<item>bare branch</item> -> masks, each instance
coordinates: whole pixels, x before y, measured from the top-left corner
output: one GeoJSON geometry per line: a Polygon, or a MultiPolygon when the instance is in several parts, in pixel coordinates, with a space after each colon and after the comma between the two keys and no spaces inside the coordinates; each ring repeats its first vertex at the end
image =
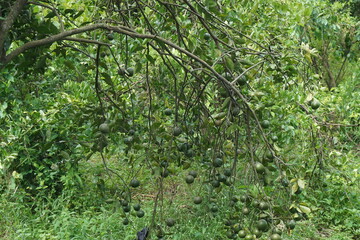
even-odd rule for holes
{"type": "Polygon", "coordinates": [[[111,46],[112,44],[102,42],[94,40],[87,39],[81,38],[69,37],[67,37],[62,40],[64,40],[73,41],[83,43],[95,44],[98,45],[111,46]]]}
{"type": "Polygon", "coordinates": [[[196,15],[199,20],[204,27],[211,36],[214,39],[217,46],[218,47],[219,47],[218,42],[219,42],[224,45],[229,47],[232,48],[232,47],[228,45],[228,44],[216,37],[216,35],[212,32],[210,28],[207,24],[205,20],[198,14],[196,10],[187,0],[183,0],[196,15]]]}
{"type": "Polygon", "coordinates": [[[75,29],[63,32],[60,33],[40,40],[37,40],[26,43],[13,51],[8,55],[7,55],[3,61],[2,60],[3,65],[2,67],[9,63],[11,61],[17,56],[29,49],[51,44],[57,41],[63,40],[68,37],[74,35],[85,32],[103,28],[105,29],[109,27],[105,24],[93,24],[95,25],[90,25],[75,29]]]}
{"type": "Polygon", "coordinates": [[[89,58],[93,60],[95,60],[95,58],[91,56],[91,55],[80,49],[74,46],[68,44],[64,44],[63,47],[67,47],[79,52],[83,54],[89,58]]]}
{"type": "Polygon", "coordinates": [[[233,85],[242,77],[249,71],[257,66],[262,64],[266,62],[265,61],[261,61],[253,65],[247,69],[238,76],[235,78],[236,79],[232,81],[231,84],[233,84],[233,85]]]}

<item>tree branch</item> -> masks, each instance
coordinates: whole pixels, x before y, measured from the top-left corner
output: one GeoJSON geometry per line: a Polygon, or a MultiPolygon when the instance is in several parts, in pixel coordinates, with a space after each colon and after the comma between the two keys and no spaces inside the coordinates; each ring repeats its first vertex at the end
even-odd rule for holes
{"type": "Polygon", "coordinates": [[[141,34],[136,32],[132,29],[128,27],[120,25],[121,26],[111,26],[103,23],[99,23],[82,27],[75,29],[63,32],[41,40],[37,40],[27,43],[16,49],[7,56],[5,58],[5,63],[2,67],[11,61],[15,57],[29,49],[53,43],[53,42],[63,40],[67,37],[77,34],[98,29],[104,29],[110,31],[115,32],[126,35],[133,38],[146,39],[151,39],[163,45],[164,44],[177,50],[192,59],[199,63],[205,68],[209,70],[218,79],[225,89],[232,89],[237,96],[242,100],[246,107],[250,112],[254,119],[268,148],[274,153],[273,147],[271,145],[268,141],[266,136],[264,133],[256,114],[249,104],[245,97],[237,88],[233,86],[231,82],[226,79],[205,61],[199,57],[185,49],[170,41],[161,37],[156,35],[146,34],[141,34]]]}
{"type": "Polygon", "coordinates": [[[206,62],[199,57],[183,48],[168,40],[156,35],[146,34],[141,34],[136,32],[132,29],[125,26],[112,26],[102,23],[94,24],[63,32],[44,39],[32,41],[27,43],[16,49],[7,56],[5,58],[5,65],[11,61],[15,57],[29,49],[45,45],[50,44],[57,41],[64,40],[66,37],[77,34],[98,29],[104,29],[126,35],[134,38],[147,39],[151,39],[171,47],[186,55],[199,63],[204,67],[213,73],[219,81],[223,84],[225,88],[231,88],[243,101],[250,110],[252,114],[257,122],[261,130],[261,127],[258,121],[255,113],[249,106],[245,97],[227,80],[206,62]]]}
{"type": "Polygon", "coordinates": [[[0,59],[4,59],[3,58],[5,55],[4,43],[7,37],[11,27],[12,27],[14,22],[16,18],[19,14],[21,10],[27,2],[27,0],[17,0],[12,6],[8,15],[4,21],[2,23],[0,27],[0,59]]]}
{"type": "Polygon", "coordinates": [[[63,47],[68,47],[83,54],[89,58],[93,60],[97,59],[96,58],[91,56],[91,55],[80,49],[74,46],[68,44],[64,44],[63,47]]]}
{"type": "Polygon", "coordinates": [[[102,42],[94,40],[87,39],[81,38],[69,37],[67,37],[62,40],[65,40],[77,42],[84,43],[94,44],[107,46],[111,46],[112,44],[102,42]]]}
{"type": "Polygon", "coordinates": [[[74,35],[85,32],[103,28],[106,29],[110,27],[105,24],[93,24],[95,25],[90,25],[71,30],[65,31],[55,35],[39,40],[37,40],[26,43],[13,51],[8,55],[6,56],[2,62],[3,64],[2,68],[3,67],[10,62],[17,56],[29,49],[51,44],[57,41],[64,40],[68,37],[74,35]]]}
{"type": "Polygon", "coordinates": [[[62,32],[65,31],[64,24],[62,19],[57,10],[58,9],[56,9],[51,6],[50,6],[40,3],[30,1],[29,4],[37,5],[42,7],[50,9],[57,17],[60,25],[60,28],[62,32]]]}

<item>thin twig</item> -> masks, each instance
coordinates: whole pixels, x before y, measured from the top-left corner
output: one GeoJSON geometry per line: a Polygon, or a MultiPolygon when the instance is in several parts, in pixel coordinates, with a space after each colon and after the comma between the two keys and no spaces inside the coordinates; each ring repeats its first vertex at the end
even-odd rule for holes
{"type": "Polygon", "coordinates": [[[95,40],[80,38],[71,37],[67,37],[62,40],[64,40],[73,41],[83,43],[95,44],[99,45],[112,46],[112,44],[108,43],[106,43],[95,40]]]}
{"type": "Polygon", "coordinates": [[[45,4],[38,2],[29,1],[28,3],[31,4],[39,6],[50,9],[57,17],[59,21],[60,27],[61,32],[65,32],[64,25],[63,21],[56,8],[55,8],[51,6],[49,6],[45,4]]]}

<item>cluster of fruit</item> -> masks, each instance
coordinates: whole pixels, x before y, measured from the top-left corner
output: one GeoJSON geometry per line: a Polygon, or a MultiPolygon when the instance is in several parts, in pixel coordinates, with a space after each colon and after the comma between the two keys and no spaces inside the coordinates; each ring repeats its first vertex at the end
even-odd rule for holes
{"type": "MultiPolygon", "coordinates": [[[[137,203],[133,205],[133,209],[134,209],[136,213],[135,213],[138,218],[141,218],[145,216],[145,212],[141,209],[141,205],[137,203]]],[[[124,213],[130,213],[131,211],[131,207],[130,203],[126,200],[122,200],[121,203],[124,213]]],[[[129,218],[127,217],[126,216],[123,220],[123,224],[126,225],[130,224],[129,223],[129,218]]]]}

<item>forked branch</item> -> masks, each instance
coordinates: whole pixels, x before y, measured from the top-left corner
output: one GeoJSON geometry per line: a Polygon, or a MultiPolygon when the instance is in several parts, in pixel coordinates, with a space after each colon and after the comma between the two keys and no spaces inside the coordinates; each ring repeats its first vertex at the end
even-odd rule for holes
{"type": "Polygon", "coordinates": [[[10,11],[5,20],[1,23],[0,28],[0,59],[2,60],[5,55],[5,51],[4,44],[9,32],[15,21],[20,12],[27,2],[27,0],[17,0],[12,6],[10,9],[10,11]]]}

